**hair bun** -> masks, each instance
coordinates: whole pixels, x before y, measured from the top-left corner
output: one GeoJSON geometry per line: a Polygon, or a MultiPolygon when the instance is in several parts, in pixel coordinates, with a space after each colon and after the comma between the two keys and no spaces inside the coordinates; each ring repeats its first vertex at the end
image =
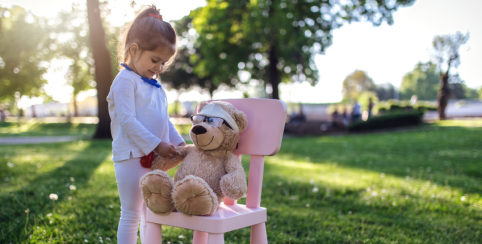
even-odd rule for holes
{"type": "Polygon", "coordinates": [[[147,12],[157,15],[161,15],[160,14],[159,8],[158,10],[154,4],[148,6],[148,10],[147,12]]]}

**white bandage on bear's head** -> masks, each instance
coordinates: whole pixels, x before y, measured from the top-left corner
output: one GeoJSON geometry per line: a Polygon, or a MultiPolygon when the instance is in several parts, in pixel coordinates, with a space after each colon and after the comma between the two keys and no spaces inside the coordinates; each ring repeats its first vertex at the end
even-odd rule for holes
{"type": "Polygon", "coordinates": [[[232,116],[222,108],[222,107],[212,103],[205,105],[199,113],[199,115],[203,115],[209,117],[215,117],[224,119],[235,132],[239,132],[239,128],[236,123],[232,116]]]}

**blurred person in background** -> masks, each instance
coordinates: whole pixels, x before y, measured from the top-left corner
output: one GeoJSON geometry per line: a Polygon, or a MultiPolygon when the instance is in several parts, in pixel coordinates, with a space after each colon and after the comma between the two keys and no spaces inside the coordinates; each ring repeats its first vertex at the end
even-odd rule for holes
{"type": "Polygon", "coordinates": [[[352,122],[356,122],[360,120],[361,118],[361,105],[357,102],[359,101],[355,101],[354,104],[352,112],[352,122]]]}
{"type": "Polygon", "coordinates": [[[368,118],[371,118],[372,116],[372,111],[374,104],[371,97],[369,98],[368,111],[368,118]]]}
{"type": "Polygon", "coordinates": [[[343,121],[344,126],[347,126],[349,124],[350,118],[350,117],[348,113],[348,109],[349,108],[345,107],[341,116],[343,121]]]}
{"type": "Polygon", "coordinates": [[[4,112],[4,108],[3,104],[0,104],[0,122],[5,122],[6,116],[7,116],[5,110],[4,112]]]}

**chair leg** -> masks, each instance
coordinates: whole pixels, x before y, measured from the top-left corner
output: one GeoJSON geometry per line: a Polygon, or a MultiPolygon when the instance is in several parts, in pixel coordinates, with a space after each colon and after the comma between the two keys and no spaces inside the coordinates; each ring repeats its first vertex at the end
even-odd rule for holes
{"type": "Polygon", "coordinates": [[[207,244],[208,242],[208,235],[210,235],[206,232],[198,231],[194,231],[193,242],[193,244],[207,244]]]}
{"type": "Polygon", "coordinates": [[[143,244],[156,244],[162,243],[162,225],[149,222],[147,222],[146,230],[145,232],[144,239],[145,243],[143,244]]]}
{"type": "Polygon", "coordinates": [[[268,242],[267,238],[266,229],[265,223],[261,223],[256,225],[251,226],[251,236],[250,243],[253,244],[267,244],[268,242]]]}
{"type": "Polygon", "coordinates": [[[224,234],[217,234],[209,233],[208,242],[208,244],[224,244],[224,234]]]}

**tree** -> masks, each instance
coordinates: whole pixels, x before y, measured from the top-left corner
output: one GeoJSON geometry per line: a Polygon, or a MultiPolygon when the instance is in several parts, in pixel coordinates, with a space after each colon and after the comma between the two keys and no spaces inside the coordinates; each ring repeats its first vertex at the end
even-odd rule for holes
{"type": "Polygon", "coordinates": [[[212,98],[213,92],[217,89],[218,85],[211,82],[211,76],[207,75],[201,77],[194,72],[195,65],[203,58],[199,58],[200,54],[199,47],[196,42],[197,34],[190,34],[190,30],[192,29],[192,18],[188,16],[184,16],[181,20],[177,21],[174,26],[176,31],[180,37],[180,41],[178,45],[178,51],[174,63],[166,72],[161,74],[161,79],[164,84],[168,84],[179,92],[182,89],[187,89],[192,86],[198,86],[202,88],[207,88],[212,98]]]}
{"type": "Polygon", "coordinates": [[[385,84],[376,85],[375,91],[377,96],[380,101],[384,101],[395,98],[396,89],[393,84],[389,83],[385,83],[385,84]]]}
{"type": "Polygon", "coordinates": [[[414,68],[413,70],[405,75],[404,76],[402,81],[400,90],[402,99],[410,99],[413,95],[417,96],[419,100],[435,100],[437,96],[439,84],[439,76],[438,74],[437,65],[431,62],[425,63],[419,62],[414,68]]]}
{"type": "Polygon", "coordinates": [[[458,74],[451,76],[449,80],[449,87],[451,95],[450,98],[455,99],[477,99],[478,97],[478,93],[476,89],[469,88],[465,83],[465,81],[461,80],[459,76],[457,75],[458,74]]]}
{"type": "Polygon", "coordinates": [[[357,70],[350,74],[344,79],[343,84],[343,89],[342,91],[344,101],[356,101],[359,97],[362,92],[375,91],[375,85],[372,79],[367,75],[365,71],[357,70]]]}
{"type": "MultiPolygon", "coordinates": [[[[314,63],[312,54],[323,53],[332,41],[332,30],[340,27],[346,22],[366,20],[378,25],[385,21],[389,24],[393,23],[392,13],[397,10],[399,6],[411,5],[415,0],[373,1],[360,1],[356,0],[338,1],[314,0],[266,0],[250,1],[244,0],[234,1],[208,0],[206,6],[190,13],[193,20],[194,27],[199,35],[200,48],[203,59],[196,66],[194,70],[201,77],[212,76],[212,83],[238,83],[240,79],[239,70],[245,74],[265,85],[269,84],[272,88],[272,97],[278,100],[279,96],[278,86],[280,82],[299,81],[307,81],[314,85],[318,79],[317,67],[314,63]]],[[[243,82],[249,82],[246,78],[243,82]]]]}
{"type": "Polygon", "coordinates": [[[110,125],[110,120],[106,98],[108,95],[113,78],[111,67],[111,63],[110,54],[106,44],[104,27],[102,25],[102,20],[100,15],[99,0],[87,0],[87,9],[90,34],[90,40],[94,62],[95,72],[95,77],[98,101],[98,116],[99,120],[96,131],[93,138],[111,138],[110,125]]]}
{"type": "Polygon", "coordinates": [[[57,46],[55,41],[50,35],[52,31],[48,26],[45,19],[37,17],[18,6],[14,6],[11,8],[0,8],[0,100],[9,100],[23,96],[36,97],[43,94],[42,86],[47,82],[42,76],[46,73],[49,65],[48,61],[57,54],[57,46]]]}
{"type": "Polygon", "coordinates": [[[61,12],[58,17],[60,20],[60,24],[56,26],[55,31],[57,34],[72,37],[67,40],[59,44],[60,55],[71,60],[71,63],[65,77],[73,88],[73,94],[74,116],[78,116],[77,99],[77,95],[82,91],[93,88],[94,83],[93,80],[93,73],[92,75],[94,61],[90,51],[90,47],[87,21],[87,13],[79,9],[80,5],[72,4],[72,10],[68,12],[61,12]]]}
{"type": "Polygon", "coordinates": [[[449,73],[451,68],[456,68],[460,63],[459,48],[467,42],[469,38],[469,33],[465,34],[458,32],[453,35],[449,35],[435,36],[433,40],[433,51],[432,55],[437,62],[439,67],[440,73],[440,87],[437,99],[438,106],[437,109],[439,115],[439,119],[446,119],[445,111],[448,101],[450,97],[449,78],[449,73]]]}

